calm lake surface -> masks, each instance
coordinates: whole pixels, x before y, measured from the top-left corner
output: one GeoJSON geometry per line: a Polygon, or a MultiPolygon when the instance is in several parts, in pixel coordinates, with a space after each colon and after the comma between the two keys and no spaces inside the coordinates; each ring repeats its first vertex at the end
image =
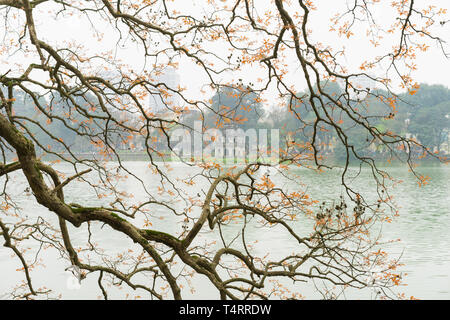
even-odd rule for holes
{"type": "MultiPolygon", "coordinates": [[[[405,274],[403,278],[406,285],[395,290],[420,299],[450,299],[450,167],[443,165],[430,167],[419,167],[419,172],[432,178],[427,186],[419,187],[415,179],[405,167],[384,168],[397,178],[404,181],[392,190],[395,201],[400,208],[400,216],[391,223],[384,225],[382,230],[383,240],[401,239],[401,242],[389,245],[388,252],[401,257],[401,262],[405,264],[398,270],[405,274]]],[[[60,258],[56,252],[47,251],[42,255],[44,267],[37,268],[32,274],[35,287],[45,286],[61,294],[63,299],[98,299],[100,292],[96,284],[98,275],[87,277],[79,288],[69,288],[67,284],[70,274],[64,269],[68,267],[68,262],[60,258]]],[[[329,201],[338,198],[344,191],[339,182],[340,173],[337,169],[321,175],[307,169],[294,171],[300,176],[310,195],[317,200],[329,201]]],[[[21,267],[17,257],[13,257],[9,248],[0,247],[0,298],[10,291],[12,287],[24,279],[24,274],[15,270],[21,267]]],[[[9,185],[9,190],[23,209],[23,213],[31,217],[41,216],[54,221],[54,215],[34,202],[32,196],[24,192],[26,185],[24,180],[18,176],[13,184],[9,185]]],[[[281,233],[271,232],[261,237],[259,229],[248,229],[249,239],[259,239],[261,248],[272,251],[274,255],[293,252],[296,246],[281,233]]],[[[101,229],[92,227],[95,240],[107,250],[120,252],[135,245],[108,228],[101,229]]],[[[73,182],[66,187],[66,201],[87,205],[100,204],[94,195],[86,193],[84,187],[73,182]]],[[[188,290],[183,291],[183,298],[213,299],[219,297],[214,289],[200,277],[194,279],[196,292],[192,293],[188,290]]],[[[352,181],[352,187],[375,200],[374,187],[369,170],[363,169],[359,176],[352,181]]],[[[150,190],[155,179],[145,162],[127,162],[126,166],[138,173],[141,178],[149,181],[150,190]]],[[[182,225],[171,223],[170,218],[154,222],[153,227],[174,234],[179,233],[182,225]]],[[[321,298],[310,284],[294,288],[308,299],[317,299],[321,298]]],[[[185,165],[174,163],[170,174],[176,177],[183,177],[188,174],[185,165]]],[[[86,239],[86,230],[82,228],[70,228],[74,242],[86,239]]],[[[113,289],[110,298],[125,298],[125,291],[135,295],[140,292],[113,289]]],[[[129,193],[134,193],[136,198],[140,198],[140,191],[134,189],[133,183],[125,183],[129,193]]],[[[234,237],[240,226],[231,226],[227,228],[228,237],[234,237]]],[[[217,233],[204,233],[202,239],[217,239],[217,233]]],[[[307,231],[310,226],[299,222],[296,227],[307,231]]],[[[68,173],[69,167],[60,164],[56,169],[68,173]]],[[[360,298],[359,294],[349,294],[346,298],[360,298]]],[[[202,187],[198,185],[191,190],[196,194],[202,187]]],[[[292,187],[294,182],[290,181],[285,184],[292,187]]],[[[168,214],[161,210],[161,215],[168,214]]]]}

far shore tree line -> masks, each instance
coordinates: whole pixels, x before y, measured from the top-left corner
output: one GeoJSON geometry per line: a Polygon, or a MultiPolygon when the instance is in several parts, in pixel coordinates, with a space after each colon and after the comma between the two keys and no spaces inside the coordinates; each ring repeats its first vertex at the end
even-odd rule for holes
{"type": "MultiPolygon", "coordinates": [[[[242,129],[244,132],[249,129],[279,129],[281,148],[292,146],[293,152],[309,140],[313,130],[311,123],[315,116],[307,101],[307,94],[302,92],[298,94],[299,100],[293,104],[286,100],[286,105],[265,107],[268,102],[263,102],[253,90],[246,90],[242,85],[241,89],[223,89],[212,97],[211,109],[201,110],[183,110],[174,129],[183,126],[192,131],[195,121],[202,121],[206,128],[231,129],[242,129]],[[304,120],[305,127],[299,129],[297,116],[304,120]]],[[[399,95],[393,101],[387,92],[375,88],[378,97],[367,99],[366,110],[360,110],[364,114],[370,114],[372,123],[381,132],[390,131],[416,140],[427,147],[433,152],[443,155],[450,155],[450,89],[440,85],[421,84],[415,92],[406,92],[399,95]]],[[[72,131],[60,121],[51,122],[37,109],[33,110],[25,106],[31,103],[20,92],[16,92],[16,114],[34,120],[35,130],[30,129],[29,135],[37,135],[43,146],[58,148],[57,140],[61,139],[70,146],[73,153],[91,153],[96,149],[91,140],[77,133],[81,129],[91,133],[97,127],[101,129],[102,125],[96,118],[97,126],[91,126],[86,120],[71,120],[72,131]],[[43,133],[42,126],[50,135],[43,133]]],[[[351,119],[346,118],[344,114],[337,114],[335,120],[347,127],[351,144],[360,151],[372,157],[386,158],[387,150],[385,146],[375,144],[360,127],[353,128],[351,119]]],[[[320,128],[317,135],[320,154],[330,156],[337,160],[345,159],[345,148],[337,137],[335,131],[325,126],[320,128]]],[[[113,137],[116,150],[123,153],[131,152],[136,153],[144,151],[145,144],[141,137],[130,137],[119,131],[113,137]]],[[[167,135],[171,133],[154,129],[153,147],[163,157],[169,154],[171,150],[167,143],[167,135]]],[[[41,100],[52,99],[52,104],[59,100],[61,107],[57,112],[61,119],[67,118],[72,106],[71,102],[60,97],[47,97],[42,96],[41,100]]],[[[338,83],[330,82],[324,86],[332,96],[344,95],[338,83]]],[[[165,106],[155,112],[162,117],[166,116],[165,106]]],[[[97,108],[93,105],[89,108],[95,114],[97,108]]],[[[91,101],[77,101],[77,103],[91,104],[91,101]]],[[[127,122],[140,121],[136,119],[130,119],[128,114],[127,122]]],[[[360,97],[353,97],[356,103],[360,97]]]]}

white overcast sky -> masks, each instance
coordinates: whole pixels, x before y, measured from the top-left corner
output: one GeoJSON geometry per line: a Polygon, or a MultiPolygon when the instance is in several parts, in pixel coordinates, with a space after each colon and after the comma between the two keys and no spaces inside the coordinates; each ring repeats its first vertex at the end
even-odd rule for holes
{"type": "MultiPolygon", "coordinates": [[[[314,1],[319,10],[311,12],[309,28],[313,31],[312,40],[332,45],[335,49],[346,48],[345,62],[351,68],[358,68],[361,62],[386,50],[387,47],[395,44],[388,42],[378,48],[379,52],[368,46],[365,34],[356,34],[349,39],[337,37],[336,33],[329,33],[330,19],[335,13],[340,12],[347,4],[348,0],[318,0],[314,1]]],[[[107,28],[101,44],[84,35],[91,34],[89,22],[85,19],[81,21],[76,17],[55,21],[48,19],[43,9],[43,13],[35,17],[38,33],[48,38],[63,40],[69,42],[82,43],[87,47],[95,50],[102,49],[111,49],[115,47],[115,40],[116,34],[110,33],[107,28]]],[[[450,87],[450,60],[445,58],[440,49],[436,45],[432,45],[426,54],[417,53],[417,64],[418,70],[413,74],[416,81],[432,84],[440,84],[450,87]]],[[[192,93],[196,94],[205,80],[194,66],[187,66],[180,74],[181,85],[187,86],[192,93]]],[[[120,50],[119,54],[123,60],[138,68],[142,68],[142,61],[136,49],[131,46],[120,50]]],[[[203,10],[201,6],[202,1],[175,0],[174,2],[170,2],[177,11],[199,11],[203,10]]],[[[378,6],[383,9],[373,13],[375,18],[381,23],[395,19],[388,7],[392,0],[380,0],[384,6],[378,6]]],[[[415,0],[417,6],[430,5],[445,8],[450,12],[450,0],[415,0]]],[[[434,30],[445,40],[450,43],[450,22],[443,26],[439,26],[434,30]]],[[[253,67],[247,67],[244,71],[243,79],[247,78],[253,81],[260,75],[260,71],[253,67]]],[[[273,1],[262,0],[257,2],[262,8],[266,3],[273,6],[273,1]]],[[[5,63],[5,57],[2,57],[2,64],[0,72],[5,72],[8,67],[5,63]]],[[[291,77],[302,79],[301,73],[293,71],[291,77]]],[[[298,88],[301,89],[305,87],[303,80],[298,80],[298,88]]],[[[96,27],[101,33],[103,28],[101,24],[96,27]]],[[[0,32],[3,24],[0,20],[0,32]]],[[[447,19],[450,19],[450,15],[447,14],[447,19]]]]}

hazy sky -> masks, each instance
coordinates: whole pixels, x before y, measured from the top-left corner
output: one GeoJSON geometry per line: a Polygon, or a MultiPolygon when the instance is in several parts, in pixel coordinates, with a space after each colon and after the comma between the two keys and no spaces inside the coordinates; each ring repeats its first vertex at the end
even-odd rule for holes
{"type": "MultiPolygon", "coordinates": [[[[365,33],[354,30],[354,35],[348,39],[330,32],[330,18],[336,13],[342,11],[348,3],[354,3],[346,0],[334,1],[317,0],[313,2],[319,9],[311,12],[309,27],[312,31],[311,39],[315,42],[319,42],[331,46],[336,50],[345,49],[345,54],[340,61],[350,69],[357,71],[362,62],[390,50],[392,46],[398,43],[396,39],[385,38],[379,47],[375,48],[371,46],[365,33]]],[[[90,21],[84,18],[75,17],[63,17],[58,21],[48,19],[47,11],[50,6],[46,4],[41,7],[41,14],[35,16],[38,34],[46,39],[60,43],[64,41],[84,45],[85,49],[94,51],[115,49],[117,34],[103,22],[93,21],[98,32],[103,34],[101,42],[88,35],[92,35],[90,21]]],[[[440,48],[435,45],[431,45],[429,51],[425,53],[417,52],[417,70],[413,74],[416,81],[434,84],[442,84],[450,88],[450,60],[445,58],[440,48]]],[[[206,78],[195,65],[186,63],[182,67],[180,74],[181,85],[186,86],[193,95],[198,95],[199,90],[205,82],[206,78]]],[[[120,48],[114,53],[123,60],[138,69],[144,67],[142,58],[135,46],[129,45],[124,48],[120,48]]],[[[396,18],[390,6],[391,0],[381,0],[381,5],[376,6],[379,10],[374,10],[374,16],[379,24],[391,24],[396,18]]],[[[202,1],[176,0],[168,3],[179,12],[203,12],[202,1]]],[[[263,75],[260,64],[244,67],[242,76],[248,83],[263,75]]],[[[296,63],[290,75],[292,83],[295,83],[297,91],[305,88],[305,82],[296,63]]],[[[450,10],[450,0],[415,0],[416,6],[433,5],[450,10]]],[[[445,40],[450,42],[450,22],[442,26],[437,26],[434,31],[445,40]]],[[[258,10],[263,10],[270,6],[274,6],[273,1],[267,0],[257,0],[258,10]]],[[[0,67],[0,72],[6,71],[13,59],[3,56],[2,59],[3,63],[0,67]]],[[[376,68],[370,72],[376,73],[383,70],[376,68]]],[[[4,27],[0,20],[0,31],[4,27]]],[[[220,42],[216,49],[220,51],[220,42]]],[[[448,13],[446,20],[450,20],[448,13]]],[[[450,54],[450,47],[446,48],[450,54]]],[[[180,60],[181,64],[187,60],[180,60]]],[[[227,3],[226,0],[220,3],[227,3]]]]}

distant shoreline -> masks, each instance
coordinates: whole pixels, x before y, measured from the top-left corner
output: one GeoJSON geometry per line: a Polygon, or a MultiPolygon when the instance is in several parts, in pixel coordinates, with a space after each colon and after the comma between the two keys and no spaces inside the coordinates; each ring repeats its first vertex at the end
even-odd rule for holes
{"type": "MultiPolygon", "coordinates": [[[[121,151],[123,150],[117,152],[120,157],[120,160],[125,162],[132,161],[150,161],[148,154],[142,151],[137,152],[129,151],[121,151]]],[[[169,154],[164,157],[161,157],[153,154],[152,157],[153,162],[185,162],[192,163],[191,159],[183,158],[183,159],[171,157],[169,154]]],[[[385,159],[379,158],[374,158],[377,165],[381,167],[388,167],[405,165],[405,162],[396,159],[389,162],[385,159]]],[[[89,160],[105,160],[101,154],[87,153],[72,153],[76,156],[89,160]]],[[[436,166],[443,164],[446,165],[445,163],[433,158],[428,158],[424,159],[417,159],[413,162],[423,165],[424,164],[436,166]]],[[[327,164],[333,166],[341,166],[345,165],[345,161],[332,156],[327,157],[327,164]]],[[[49,154],[43,155],[40,156],[42,161],[49,162],[61,159],[55,155],[49,154]]],[[[246,162],[241,158],[235,158],[232,162],[230,158],[226,158],[223,162],[219,162],[225,164],[241,164],[246,162]]],[[[352,166],[361,164],[359,161],[351,160],[350,165],[352,166]]],[[[69,153],[61,153],[62,156],[68,157],[69,153]]],[[[118,161],[115,159],[111,159],[107,161],[118,161]]],[[[12,161],[12,157],[10,157],[9,161],[12,161]]]]}

